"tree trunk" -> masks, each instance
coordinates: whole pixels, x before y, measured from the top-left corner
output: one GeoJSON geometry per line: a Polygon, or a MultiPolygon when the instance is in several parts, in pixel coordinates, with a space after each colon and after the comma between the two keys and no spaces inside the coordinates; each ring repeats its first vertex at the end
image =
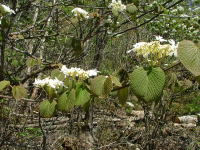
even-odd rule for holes
{"type": "Polygon", "coordinates": [[[95,52],[93,60],[91,67],[92,68],[96,68],[98,71],[102,60],[103,52],[103,48],[104,50],[107,41],[106,34],[107,36],[107,31],[103,33],[97,37],[96,41],[96,45],[95,52]]]}

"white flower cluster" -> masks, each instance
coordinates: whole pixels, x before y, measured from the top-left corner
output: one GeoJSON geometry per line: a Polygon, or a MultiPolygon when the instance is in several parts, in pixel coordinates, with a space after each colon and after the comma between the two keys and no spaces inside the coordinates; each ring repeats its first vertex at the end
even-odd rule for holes
{"type": "Polygon", "coordinates": [[[156,41],[148,42],[140,42],[133,45],[133,49],[132,49],[126,52],[128,53],[133,52],[131,51],[136,52],[137,55],[141,55],[149,60],[151,60],[153,58],[152,56],[156,57],[156,61],[166,56],[177,56],[177,47],[178,47],[174,40],[166,40],[161,37],[162,36],[157,36],[156,39],[156,41]],[[167,42],[167,44],[160,44],[163,42],[167,42]]]}
{"type": "Polygon", "coordinates": [[[168,41],[163,38],[164,37],[159,36],[155,36],[156,40],[157,41],[164,42],[168,41]]]}
{"type": "Polygon", "coordinates": [[[42,87],[46,85],[50,87],[55,89],[56,88],[60,88],[58,87],[64,86],[64,83],[56,78],[55,79],[51,79],[48,77],[44,79],[35,79],[35,82],[33,84],[38,87],[42,87]]]}
{"type": "Polygon", "coordinates": [[[84,19],[89,19],[89,14],[88,16],[89,13],[88,12],[81,8],[74,8],[71,12],[73,13],[75,17],[83,18],[84,19]]]}
{"type": "Polygon", "coordinates": [[[109,8],[112,8],[112,11],[114,15],[118,15],[119,13],[124,11],[125,9],[126,11],[126,5],[122,4],[121,0],[112,0],[112,3],[110,3],[109,8]]]}
{"type": "Polygon", "coordinates": [[[74,77],[78,77],[78,78],[83,80],[88,79],[88,78],[93,76],[97,76],[97,75],[99,71],[95,70],[97,69],[89,70],[86,71],[80,68],[73,67],[69,69],[70,68],[67,68],[64,64],[61,69],[61,73],[62,71],[65,75],[66,76],[76,78],[74,77]]]}
{"type": "Polygon", "coordinates": [[[178,6],[177,9],[179,11],[184,11],[184,7],[180,6],[178,6]]]}
{"type": "Polygon", "coordinates": [[[0,5],[0,14],[15,14],[14,10],[10,9],[8,6],[1,4],[0,5]]]}
{"type": "Polygon", "coordinates": [[[130,107],[134,107],[134,104],[130,102],[126,102],[126,104],[130,107]]]}

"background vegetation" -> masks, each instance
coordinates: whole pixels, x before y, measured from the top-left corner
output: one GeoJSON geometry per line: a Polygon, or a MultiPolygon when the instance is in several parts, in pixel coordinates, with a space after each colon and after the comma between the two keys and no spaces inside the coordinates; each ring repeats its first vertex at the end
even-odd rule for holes
{"type": "Polygon", "coordinates": [[[122,0],[122,4],[126,5],[126,9],[117,13],[110,6],[112,0],[0,0],[1,4],[8,6],[16,13],[4,13],[0,7],[0,15],[1,19],[0,30],[0,110],[1,123],[0,149],[64,149],[68,150],[109,149],[164,149],[180,149],[196,150],[200,149],[199,125],[191,128],[173,126],[178,116],[187,115],[197,115],[200,111],[199,78],[199,68],[200,12],[200,0],[122,0]],[[156,35],[168,40],[173,39],[176,43],[180,42],[178,60],[175,56],[165,58],[158,64],[149,67],[146,58],[138,57],[135,52],[127,53],[135,43],[156,41],[156,35]],[[78,67],[85,70],[96,69],[100,71],[98,76],[87,81],[76,82],[66,81],[59,71],[64,64],[67,68],[78,67]],[[69,88],[57,93],[48,89],[43,89],[34,85],[35,78],[44,78],[49,76],[56,77],[64,82],[69,88]],[[158,73],[159,82],[153,79],[149,89],[150,97],[141,92],[142,86],[146,84],[141,77],[147,72],[148,84],[151,80],[149,74],[158,73]],[[87,17],[82,16],[76,17],[72,10],[78,7],[88,12],[87,17]],[[135,110],[144,111],[142,119],[133,118],[135,110]],[[139,75],[133,73],[138,70],[138,66],[144,67],[139,75]],[[152,94],[151,87],[154,83],[156,87],[156,92],[152,94]],[[72,90],[77,90],[73,97],[72,90]],[[76,104],[73,103],[72,98],[76,99],[76,104]],[[65,100],[70,98],[70,102],[65,100]]]}

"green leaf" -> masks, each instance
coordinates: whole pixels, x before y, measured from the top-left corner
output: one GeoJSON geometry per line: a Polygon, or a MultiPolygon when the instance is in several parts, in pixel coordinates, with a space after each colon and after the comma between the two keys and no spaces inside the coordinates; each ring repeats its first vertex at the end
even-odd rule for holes
{"type": "Polygon", "coordinates": [[[55,103],[57,102],[53,100],[51,103],[49,100],[45,100],[41,102],[39,107],[40,115],[43,117],[49,118],[52,117],[55,111],[55,107],[57,103],[55,103]]]}
{"type": "Polygon", "coordinates": [[[37,65],[41,65],[42,61],[41,63],[41,59],[36,59],[29,57],[26,62],[26,65],[29,67],[33,67],[37,65]]]}
{"type": "Polygon", "coordinates": [[[1,26],[5,29],[9,27],[10,25],[10,23],[8,19],[9,18],[3,17],[3,19],[1,19],[1,26]]]}
{"type": "Polygon", "coordinates": [[[45,85],[44,88],[44,89],[48,95],[49,99],[51,99],[55,98],[57,94],[55,89],[49,86],[45,85]]]}
{"type": "Polygon", "coordinates": [[[57,109],[61,111],[66,112],[73,108],[75,104],[75,91],[73,88],[70,92],[70,93],[65,92],[58,98],[57,109]]]}
{"type": "Polygon", "coordinates": [[[12,59],[11,65],[15,67],[17,67],[21,64],[20,63],[18,60],[14,59],[13,61],[12,59]]]}
{"type": "Polygon", "coordinates": [[[122,106],[124,106],[126,104],[128,97],[128,87],[127,87],[120,89],[117,94],[118,96],[119,101],[122,106]]]}
{"type": "Polygon", "coordinates": [[[86,113],[87,112],[90,110],[90,105],[91,101],[89,101],[83,105],[83,109],[86,113]]]}
{"type": "Polygon", "coordinates": [[[134,14],[138,11],[137,7],[133,4],[128,4],[130,5],[127,5],[126,9],[128,13],[133,14],[134,14]]]}
{"type": "Polygon", "coordinates": [[[73,88],[74,88],[73,85],[73,80],[69,78],[67,78],[64,80],[64,84],[67,88],[68,87],[69,90],[73,88]]]}
{"type": "Polygon", "coordinates": [[[95,78],[91,80],[90,84],[90,88],[91,92],[98,96],[102,96],[103,95],[104,87],[104,83],[106,79],[106,77],[104,76],[99,76],[95,77],[95,78]]]}
{"type": "Polygon", "coordinates": [[[130,76],[130,80],[131,88],[135,95],[141,100],[143,100],[147,102],[159,99],[162,93],[165,83],[165,75],[164,71],[160,68],[159,67],[155,68],[151,68],[147,70],[143,70],[145,69],[141,67],[139,67],[132,72],[130,76]]]}
{"type": "Polygon", "coordinates": [[[199,48],[198,44],[193,43],[192,41],[184,40],[185,41],[181,41],[178,46],[178,56],[182,64],[192,73],[196,76],[199,76],[200,74],[200,46],[199,48]]]}
{"type": "Polygon", "coordinates": [[[72,102],[75,106],[76,96],[76,91],[77,90],[73,89],[69,92],[68,98],[70,102],[71,100],[71,104],[72,102]]]}
{"type": "Polygon", "coordinates": [[[113,83],[111,77],[99,76],[97,77],[96,77],[90,81],[90,89],[93,94],[100,97],[100,98],[104,98],[108,96],[113,88],[113,83]]]}
{"type": "Polygon", "coordinates": [[[90,99],[90,93],[84,88],[80,87],[78,90],[77,94],[75,95],[77,95],[76,100],[76,101],[75,105],[79,106],[80,104],[81,106],[87,103],[90,99]]]}
{"type": "Polygon", "coordinates": [[[4,81],[6,80],[0,82],[0,92],[4,90],[4,89],[10,85],[10,81],[4,81]]]}
{"type": "Polygon", "coordinates": [[[119,87],[123,86],[122,85],[117,77],[113,76],[110,76],[113,84],[115,85],[113,86],[119,87]]]}
{"type": "Polygon", "coordinates": [[[113,88],[113,85],[111,77],[107,77],[104,83],[103,95],[106,97],[109,96],[109,95],[111,92],[113,88]]]}
{"type": "Polygon", "coordinates": [[[56,78],[61,81],[64,81],[65,77],[65,75],[58,69],[56,69],[52,71],[51,74],[51,78],[56,78]]]}
{"type": "Polygon", "coordinates": [[[12,91],[13,97],[17,100],[19,100],[26,97],[27,95],[27,91],[24,87],[20,85],[21,86],[14,86],[12,87],[12,91]]]}

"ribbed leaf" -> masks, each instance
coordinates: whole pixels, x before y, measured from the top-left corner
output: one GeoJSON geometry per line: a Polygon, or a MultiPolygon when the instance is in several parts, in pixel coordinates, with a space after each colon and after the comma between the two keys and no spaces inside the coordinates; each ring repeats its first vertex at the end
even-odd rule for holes
{"type": "Polygon", "coordinates": [[[90,90],[96,95],[98,96],[102,96],[103,95],[104,87],[104,83],[106,79],[106,77],[104,76],[97,76],[99,77],[95,77],[95,78],[91,80],[90,90]]]}
{"type": "Polygon", "coordinates": [[[43,117],[48,118],[52,117],[55,111],[55,107],[57,103],[55,102],[57,101],[54,101],[50,102],[49,100],[45,100],[41,102],[39,107],[40,115],[43,117]]]}
{"type": "Polygon", "coordinates": [[[128,98],[128,87],[126,87],[124,88],[119,90],[117,94],[118,96],[119,101],[121,105],[125,105],[128,98]]]}
{"type": "Polygon", "coordinates": [[[53,88],[49,86],[44,86],[44,88],[46,92],[48,95],[49,99],[54,99],[52,98],[56,97],[56,90],[53,88]]]}
{"type": "Polygon", "coordinates": [[[0,82],[0,92],[4,90],[4,89],[10,85],[10,81],[4,81],[6,80],[0,82]]]}
{"type": "Polygon", "coordinates": [[[76,90],[72,89],[69,94],[66,92],[61,95],[58,99],[57,105],[56,105],[58,110],[65,112],[66,112],[73,108],[75,104],[75,91],[76,90]]]}
{"type": "Polygon", "coordinates": [[[148,70],[144,70],[141,66],[140,68],[138,68],[131,73],[130,78],[131,87],[134,93],[140,100],[151,101],[156,100],[161,96],[162,92],[165,82],[165,74],[162,69],[158,68],[152,68],[148,70]]]}
{"type": "Polygon", "coordinates": [[[77,106],[86,104],[90,99],[90,93],[85,89],[80,87],[80,89],[78,91],[76,99],[75,105],[77,105],[77,106]]]}
{"type": "Polygon", "coordinates": [[[113,88],[113,83],[111,77],[99,76],[91,80],[90,88],[91,92],[100,97],[100,98],[104,98],[108,96],[113,88]]]}
{"type": "Polygon", "coordinates": [[[64,80],[64,84],[67,88],[68,86],[68,89],[72,89],[73,87],[73,80],[69,78],[67,78],[64,80]]]}
{"type": "Polygon", "coordinates": [[[27,90],[22,86],[14,86],[12,87],[12,91],[13,97],[17,100],[19,100],[26,97],[27,95],[27,90]]]}
{"type": "Polygon", "coordinates": [[[33,67],[37,65],[40,65],[41,64],[41,60],[40,59],[28,58],[26,62],[26,65],[29,67],[33,67]]]}
{"type": "Polygon", "coordinates": [[[113,76],[110,76],[113,84],[115,85],[113,86],[119,87],[123,86],[122,85],[117,77],[113,76]]]}
{"type": "Polygon", "coordinates": [[[180,42],[178,46],[178,57],[179,57],[182,64],[192,73],[196,76],[199,76],[200,74],[200,46],[199,48],[198,44],[193,43],[192,41],[185,40],[181,42],[180,42]]]}
{"type": "Polygon", "coordinates": [[[134,4],[131,4],[127,5],[126,11],[131,14],[135,14],[138,10],[136,6],[134,4]]]}
{"type": "Polygon", "coordinates": [[[64,81],[65,77],[65,75],[58,69],[56,69],[52,71],[51,74],[51,78],[56,78],[61,81],[64,81]]]}
{"type": "Polygon", "coordinates": [[[111,77],[107,77],[104,83],[103,96],[107,97],[109,95],[113,88],[113,85],[111,77]]]}

